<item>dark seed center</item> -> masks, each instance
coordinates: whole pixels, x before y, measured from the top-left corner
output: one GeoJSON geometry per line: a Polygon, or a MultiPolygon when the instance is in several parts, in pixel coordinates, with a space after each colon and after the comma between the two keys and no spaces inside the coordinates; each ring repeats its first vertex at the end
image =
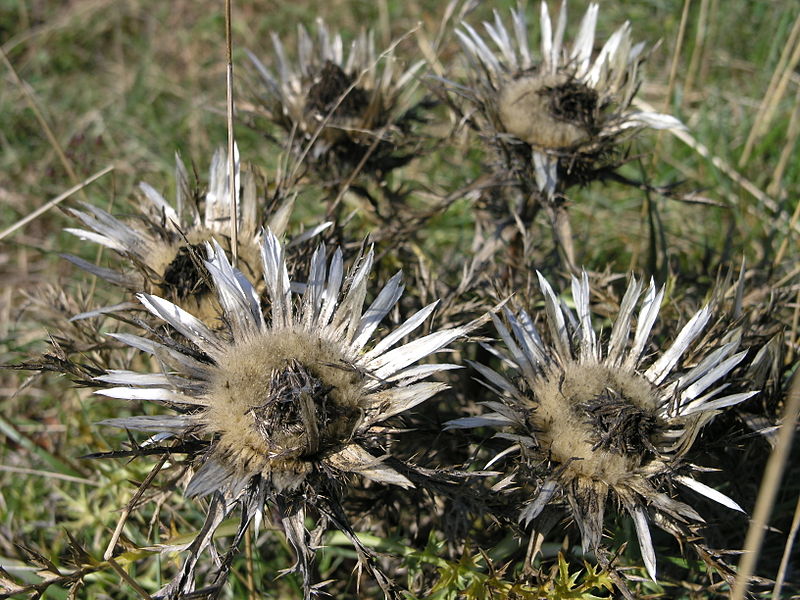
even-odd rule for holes
{"type": "Polygon", "coordinates": [[[310,88],[307,97],[309,109],[324,115],[330,114],[334,117],[348,117],[361,115],[368,105],[369,100],[366,92],[357,86],[349,89],[355,79],[348,75],[337,65],[331,61],[327,61],[310,88]]]}
{"type": "Polygon", "coordinates": [[[278,454],[305,457],[314,455],[331,444],[336,444],[342,419],[350,421],[349,411],[339,406],[331,395],[332,390],[298,361],[292,359],[283,369],[273,371],[268,388],[260,404],[249,410],[254,420],[254,427],[278,454]]]}
{"type": "Polygon", "coordinates": [[[655,416],[637,406],[612,389],[608,388],[590,400],[578,404],[576,408],[586,423],[593,428],[593,450],[600,448],[618,454],[640,454],[646,451],[657,452],[650,439],[656,427],[655,416]]]}
{"type": "Polygon", "coordinates": [[[173,293],[179,300],[183,300],[192,295],[200,295],[209,291],[208,283],[209,274],[202,262],[202,245],[186,245],[179,249],[175,257],[165,270],[163,277],[165,288],[173,293]]]}
{"type": "Polygon", "coordinates": [[[542,88],[538,93],[549,98],[549,106],[551,114],[554,118],[573,124],[580,124],[590,132],[595,130],[598,117],[598,95],[595,90],[574,80],[570,80],[560,85],[542,88]]]}

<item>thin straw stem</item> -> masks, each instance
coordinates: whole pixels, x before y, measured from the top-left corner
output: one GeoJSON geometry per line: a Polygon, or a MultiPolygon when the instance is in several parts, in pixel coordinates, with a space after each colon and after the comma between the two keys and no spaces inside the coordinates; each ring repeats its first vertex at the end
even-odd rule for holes
{"type": "Polygon", "coordinates": [[[0,233],[0,240],[16,231],[43,214],[73,194],[84,188],[91,183],[114,169],[112,164],[107,167],[74,186],[48,202],[0,233]]]}
{"type": "MultiPolygon", "coordinates": [[[[42,111],[37,102],[34,94],[31,88],[23,81],[10,61],[4,49],[0,46],[0,54],[2,54],[3,61],[9,70],[14,81],[23,94],[34,115],[72,183],[78,185],[79,179],[59,142],[44,116],[42,111]]],[[[80,190],[81,186],[76,189],[80,190]]]]}
{"type": "Polygon", "coordinates": [[[746,536],[743,553],[738,569],[738,573],[731,594],[731,600],[744,600],[750,581],[755,569],[769,518],[776,498],[796,427],[797,417],[800,410],[800,377],[795,375],[787,400],[783,418],[778,435],[778,440],[769,457],[758,495],[751,523],[746,536]]]}
{"type": "MultiPolygon", "coordinates": [[[[787,133],[787,138],[778,163],[772,175],[772,181],[767,188],[767,193],[780,199],[783,175],[790,160],[800,132],[800,89],[798,89],[795,101],[795,107],[792,115],[787,133]]],[[[782,241],[773,263],[776,267],[781,262],[788,248],[789,241],[791,237],[791,230],[782,241]]],[[[800,203],[798,203],[795,209],[790,222],[790,229],[794,228],[800,217],[800,203]]]]}
{"type": "Polygon", "coordinates": [[[800,43],[796,43],[800,35],[800,14],[798,14],[766,90],[759,107],[738,164],[740,168],[746,164],[754,147],[756,140],[763,130],[771,117],[771,106],[776,103],[776,96],[779,100],[781,94],[776,91],[781,85],[781,81],[786,74],[790,75],[795,70],[793,66],[787,69],[787,63],[791,62],[790,57],[794,47],[796,54],[800,49],[800,43]]]}
{"type": "MultiPolygon", "coordinates": [[[[741,174],[733,167],[719,156],[713,154],[710,149],[684,130],[672,129],[670,133],[690,147],[701,156],[707,159],[720,171],[759,202],[762,209],[766,209],[771,212],[776,221],[775,225],[783,231],[794,231],[800,233],[800,225],[793,223],[789,214],[781,208],[777,201],[762,191],[753,183],[741,174]]],[[[648,103],[640,99],[635,99],[632,104],[644,110],[654,111],[653,107],[648,103]]]]}
{"type": "Polygon", "coordinates": [[[688,99],[693,88],[699,72],[702,58],[707,37],[707,32],[709,0],[701,0],[698,18],[697,20],[694,44],[684,85],[684,89],[682,95],[682,100],[688,99]]]}
{"type": "Polygon", "coordinates": [[[235,146],[233,124],[234,107],[233,94],[233,72],[232,53],[231,0],[225,0],[226,65],[227,116],[228,158],[230,201],[231,243],[232,263],[235,268],[238,261],[238,214],[237,197],[234,150],[235,146]]]}
{"type": "MultiPolygon", "coordinates": [[[[673,54],[670,69],[667,91],[664,97],[665,98],[662,112],[668,113],[675,86],[680,58],[685,37],[690,5],[691,0],[684,0],[683,8],[676,41],[676,45],[673,54]]],[[[660,130],[657,135],[655,147],[653,153],[653,164],[656,163],[664,130],[660,130]]]]}
{"type": "Polygon", "coordinates": [[[800,525],[800,495],[798,498],[792,522],[785,546],[784,551],[774,585],[772,595],[772,600],[779,600],[788,569],[789,562],[800,525]]]}

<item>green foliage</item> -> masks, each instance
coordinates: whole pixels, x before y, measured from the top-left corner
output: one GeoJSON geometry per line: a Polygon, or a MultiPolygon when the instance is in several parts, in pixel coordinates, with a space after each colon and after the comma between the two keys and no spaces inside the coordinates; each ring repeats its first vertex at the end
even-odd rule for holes
{"type": "Polygon", "coordinates": [[[558,577],[545,585],[543,591],[548,599],[572,598],[586,600],[593,600],[602,598],[591,593],[600,590],[613,591],[613,584],[608,574],[598,567],[584,561],[584,573],[579,570],[571,574],[569,572],[569,565],[564,558],[560,552],[558,558],[558,577]]]}
{"type": "Polygon", "coordinates": [[[612,581],[608,574],[598,567],[584,561],[583,568],[570,572],[570,565],[562,553],[558,553],[556,564],[545,574],[538,577],[539,583],[524,582],[510,562],[497,567],[485,551],[472,552],[466,548],[458,562],[442,558],[444,544],[431,535],[425,550],[408,552],[405,562],[408,568],[410,581],[420,576],[427,565],[435,568],[435,582],[423,596],[407,595],[408,600],[423,598],[430,600],[534,600],[538,599],[559,600],[600,600],[609,596],[596,594],[613,591],[612,581]]]}

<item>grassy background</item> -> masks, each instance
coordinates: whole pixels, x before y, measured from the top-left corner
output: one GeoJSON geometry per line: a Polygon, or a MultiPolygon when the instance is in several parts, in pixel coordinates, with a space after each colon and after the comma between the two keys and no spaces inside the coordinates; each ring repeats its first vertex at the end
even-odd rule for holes
{"type": "MultiPolygon", "coordinates": [[[[690,276],[712,277],[720,265],[738,264],[744,255],[753,268],[748,277],[757,286],[791,272],[797,263],[797,234],[791,235],[781,261],[779,253],[800,188],[800,163],[793,159],[800,99],[797,73],[788,76],[785,93],[767,92],[799,11],[795,3],[748,0],[691,1],[680,47],[682,0],[652,0],[645,2],[603,2],[597,39],[604,39],[625,19],[632,21],[634,40],[662,41],[648,63],[643,99],[682,118],[709,156],[667,135],[648,135],[632,149],[643,156],[624,168],[624,174],[662,185],[684,180],[703,197],[697,205],[651,197],[633,188],[597,185],[572,197],[578,254],[588,267],[645,270],[652,264],[690,276]],[[776,101],[774,113],[744,163],[740,158],[765,95],[776,101]],[[752,185],[751,192],[733,180],[725,165],[752,185]],[[647,257],[653,239],[659,239],[654,256],[647,257]],[[650,223],[659,223],[656,237],[650,223]]],[[[0,65],[0,229],[6,228],[67,188],[111,163],[115,170],[77,195],[101,207],[124,207],[134,185],[141,179],[172,194],[174,154],[177,150],[204,175],[213,149],[225,143],[225,86],[223,2],[140,0],[0,0],[0,42],[7,61],[0,65]],[[36,115],[39,111],[74,174],[69,173],[36,115]]],[[[76,533],[89,552],[99,559],[118,515],[115,511],[131,496],[130,480],[142,480],[148,465],[79,460],[81,455],[118,446],[118,434],[92,425],[120,409],[72,388],[63,377],[45,376],[30,382],[25,374],[3,371],[0,379],[0,565],[18,565],[20,539],[59,557],[67,545],[66,530],[76,533]]],[[[35,303],[52,283],[79,297],[89,282],[56,255],[60,252],[95,253],[61,231],[70,221],[56,209],[0,241],[0,362],[13,363],[44,348],[47,335],[35,303]]],[[[445,4],[431,0],[412,2],[339,0],[326,3],[234,1],[234,56],[239,96],[245,103],[252,88],[242,54],[245,47],[269,61],[272,29],[290,37],[298,21],[310,26],[317,15],[352,35],[364,23],[374,24],[386,41],[416,25],[433,34],[438,27],[445,4]]],[[[408,178],[428,177],[443,188],[477,168],[470,153],[463,164],[446,157],[406,168],[408,178]]],[[[236,129],[243,158],[273,170],[280,150],[251,128],[241,123],[236,129]]],[[[436,240],[456,240],[471,221],[468,206],[459,204],[436,222],[436,240]]],[[[274,553],[260,569],[262,578],[290,562],[277,534],[274,553]]],[[[89,577],[92,598],[116,587],[117,577],[108,573],[89,577]]],[[[134,544],[146,546],[147,513],[125,532],[134,544]]],[[[169,517],[178,527],[198,517],[189,506],[184,512],[172,502],[169,517]]],[[[155,585],[160,567],[154,560],[136,579],[155,585]]],[[[570,1],[573,28],[586,2],[570,1]]],[[[458,49],[452,41],[442,49],[445,63],[458,49]]],[[[284,579],[274,594],[291,593],[292,580],[284,579]]],[[[490,16],[490,6],[480,6],[471,21],[490,16]]],[[[51,598],[66,597],[66,592],[53,591],[51,598]]],[[[796,278],[786,277],[780,283],[790,286],[796,278]]],[[[110,294],[97,290],[101,303],[110,294]]],[[[791,512],[792,501],[778,509],[791,512]]],[[[496,2],[501,11],[512,3],[496,2]]]]}

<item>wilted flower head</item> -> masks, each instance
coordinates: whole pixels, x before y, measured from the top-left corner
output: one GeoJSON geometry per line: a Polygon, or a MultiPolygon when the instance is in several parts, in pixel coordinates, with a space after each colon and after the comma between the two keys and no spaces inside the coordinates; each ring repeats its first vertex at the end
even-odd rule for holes
{"type": "Polygon", "coordinates": [[[271,33],[277,64],[276,72],[270,71],[253,53],[249,54],[266,87],[265,104],[269,118],[283,128],[291,137],[292,151],[299,157],[307,156],[313,163],[336,168],[338,162],[352,170],[364,160],[363,168],[367,171],[387,172],[408,162],[413,157],[408,136],[411,126],[418,118],[415,113],[416,75],[424,63],[420,60],[404,70],[391,47],[381,54],[376,51],[373,31],[363,31],[351,43],[347,52],[340,34],[332,35],[322,20],[318,18],[316,41],[312,39],[305,27],[298,25],[297,53],[294,65],[290,60],[279,37],[271,33]]]}
{"type": "Polygon", "coordinates": [[[722,395],[729,384],[720,381],[745,358],[747,351],[738,351],[740,331],[732,331],[693,365],[682,365],[682,357],[710,322],[712,312],[707,305],[696,313],[678,333],[672,345],[651,362],[647,342],[665,292],[650,282],[641,303],[632,340],[633,317],[642,284],[632,280],[622,300],[619,313],[604,348],[593,328],[588,278],[585,273],[580,280],[572,278],[572,292],[577,318],[556,296],[548,282],[538,275],[544,297],[550,344],[545,342],[527,312],[504,311],[510,330],[498,317],[493,319],[506,348],[493,350],[508,367],[500,372],[479,364],[474,365],[485,379],[485,385],[499,395],[503,402],[486,402],[492,413],[450,421],[450,427],[498,426],[511,431],[499,435],[516,441],[511,450],[530,460],[536,493],[520,512],[520,520],[526,523],[536,519],[548,504],[566,502],[580,530],[584,549],[600,548],[607,501],[623,507],[633,519],[647,572],[655,579],[656,562],[647,519],[684,541],[689,531],[704,521],[693,508],[669,495],[677,483],[737,511],[741,509],[732,499],[688,475],[692,468],[685,458],[702,428],[721,410],[739,403],[758,393],[754,391],[722,395]]]}
{"type": "Polygon", "coordinates": [[[340,488],[353,473],[378,483],[412,487],[410,479],[385,462],[383,422],[431,397],[447,385],[424,380],[454,364],[414,365],[470,330],[468,325],[432,333],[404,344],[399,343],[422,325],[438,303],[427,305],[382,339],[373,341],[379,324],[395,305],[403,292],[400,272],[390,279],[365,311],[364,307],[373,256],[371,250],[344,277],[342,252],[336,249],[328,265],[324,244],[314,253],[302,297],[293,302],[284,248],[273,234],[267,231],[261,251],[268,303],[267,319],[253,285],[230,265],[218,243],[207,244],[208,258],[206,262],[228,329],[216,332],[173,303],[151,294],[138,294],[143,305],[185,339],[162,337],[159,343],[136,335],[113,334],[118,340],[151,354],[160,366],[151,373],[112,371],[96,379],[110,387],[97,392],[110,397],[151,401],[176,408],[177,414],[113,419],[105,423],[125,428],[156,432],[160,441],[166,435],[207,440],[205,452],[194,452],[197,468],[185,492],[190,496],[210,496],[212,502],[203,536],[198,536],[182,571],[166,590],[173,594],[194,589],[193,569],[200,551],[209,544],[214,529],[238,504],[244,513],[241,535],[252,518],[261,519],[266,499],[276,502],[287,534],[297,553],[308,591],[312,550],[304,526],[305,510],[310,506],[320,512],[322,524],[330,520],[351,535],[339,503],[340,488]]]}
{"type": "MultiPolygon", "coordinates": [[[[70,228],[66,230],[81,238],[98,243],[115,251],[132,263],[139,272],[122,272],[100,267],[74,256],[67,256],[71,261],[88,271],[131,291],[156,292],[204,319],[217,316],[219,308],[209,286],[210,279],[203,265],[204,243],[214,240],[230,251],[230,218],[229,165],[226,151],[220,148],[213,154],[207,190],[204,197],[192,189],[186,169],[180,158],[176,156],[176,197],[174,206],[149,184],[142,182],[139,186],[144,201],[139,205],[140,214],[137,219],[123,221],[96,207],[84,203],[81,210],[69,209],[70,213],[84,224],[89,230],[70,228]]],[[[238,193],[238,268],[254,281],[258,279],[260,259],[260,230],[264,225],[264,199],[259,199],[255,174],[249,171],[240,171],[238,152],[235,148],[235,183],[238,193]]],[[[281,236],[287,226],[293,203],[291,199],[283,202],[268,219],[268,224],[281,236]]]]}
{"type": "Polygon", "coordinates": [[[526,177],[532,171],[539,190],[549,196],[575,183],[590,180],[594,172],[608,166],[609,157],[628,134],[643,127],[666,129],[683,127],[673,116],[633,110],[631,104],[640,84],[640,67],[646,56],[643,42],[632,46],[629,22],[616,30],[593,59],[595,32],[599,5],[592,2],[581,22],[577,37],[571,45],[565,43],[566,5],[563,1],[554,30],[546,3],[541,4],[539,57],[531,45],[524,10],[511,10],[511,31],[507,29],[497,11],[494,21],[483,24],[489,39],[485,39],[469,24],[463,23],[463,30],[457,32],[469,64],[469,85],[457,88],[476,105],[489,135],[508,157],[508,167],[526,177]]]}

